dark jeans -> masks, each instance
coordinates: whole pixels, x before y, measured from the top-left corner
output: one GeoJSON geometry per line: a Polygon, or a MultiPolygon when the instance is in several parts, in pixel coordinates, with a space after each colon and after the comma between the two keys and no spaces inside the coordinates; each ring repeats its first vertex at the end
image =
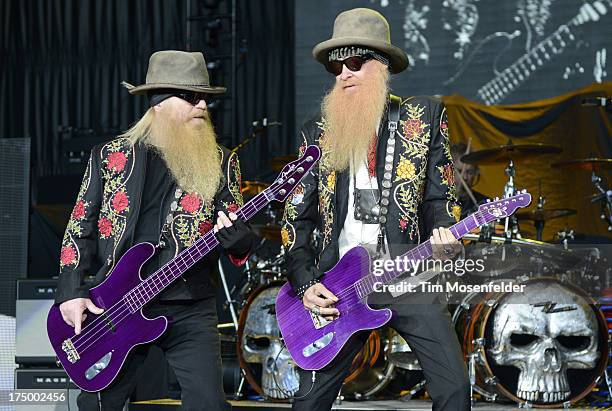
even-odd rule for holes
{"type": "MultiPolygon", "coordinates": [[[[417,357],[426,379],[426,385],[433,402],[433,410],[462,411],[470,409],[470,388],[467,370],[456,334],[451,324],[450,315],[445,305],[437,303],[425,304],[400,303],[392,306],[394,314],[389,324],[406,340],[417,357]]],[[[296,400],[293,405],[293,410],[306,411],[325,411],[330,410],[348,373],[352,360],[365,343],[369,335],[369,331],[356,333],[347,343],[338,356],[326,367],[316,373],[316,380],[310,392],[305,398],[296,400]]],[[[300,370],[300,388],[295,395],[297,397],[305,395],[311,388],[312,371],[300,370]]]]}
{"type": "MultiPolygon", "coordinates": [[[[182,410],[231,410],[230,404],[226,401],[222,386],[222,377],[220,351],[220,344],[217,328],[217,318],[215,298],[209,298],[204,300],[175,302],[156,302],[145,309],[146,316],[150,318],[163,315],[171,317],[168,329],[160,338],[153,343],[162,349],[168,362],[173,369],[181,388],[182,410]]],[[[130,354],[116,380],[108,387],[100,392],[101,406],[102,411],[120,411],[132,392],[139,378],[147,378],[139,374],[139,369],[146,357],[149,345],[136,347],[130,354]]],[[[100,409],[97,393],[81,392],[77,400],[79,409],[83,411],[94,411],[100,409]]]]}

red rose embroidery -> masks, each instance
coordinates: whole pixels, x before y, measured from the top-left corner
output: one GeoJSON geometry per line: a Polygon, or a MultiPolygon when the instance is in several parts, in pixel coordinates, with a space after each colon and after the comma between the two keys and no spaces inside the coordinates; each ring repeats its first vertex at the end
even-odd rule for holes
{"type": "Polygon", "coordinates": [[[84,202],[85,201],[79,200],[75,206],[72,213],[72,218],[73,218],[77,220],[81,219],[85,214],[85,206],[84,202]]]}
{"type": "Polygon", "coordinates": [[[199,209],[200,205],[200,200],[196,193],[190,193],[183,197],[183,198],[180,203],[181,203],[182,208],[187,212],[192,214],[199,209]]]}
{"type": "Polygon", "coordinates": [[[442,175],[443,181],[447,182],[448,186],[454,186],[455,183],[453,166],[450,163],[443,166],[442,175]]]}
{"type": "Polygon", "coordinates": [[[111,221],[106,218],[101,218],[98,223],[98,226],[99,230],[103,237],[107,237],[111,235],[112,229],[112,225],[111,221]]]}
{"type": "Polygon", "coordinates": [[[400,222],[400,226],[402,230],[406,230],[408,224],[406,220],[402,219],[400,219],[399,224],[400,222]]]}
{"type": "Polygon", "coordinates": [[[118,172],[123,170],[127,161],[127,159],[124,153],[120,152],[113,152],[108,155],[108,161],[107,168],[110,170],[114,169],[114,170],[118,172]]]}
{"type": "Polygon", "coordinates": [[[61,250],[60,259],[62,264],[64,265],[68,265],[73,264],[76,260],[76,252],[72,246],[64,246],[61,250]]]}
{"type": "Polygon", "coordinates": [[[119,213],[123,212],[128,206],[129,202],[126,193],[122,191],[118,191],[114,196],[112,200],[112,205],[115,211],[119,213]]]}
{"type": "Polygon", "coordinates": [[[227,210],[230,212],[237,212],[235,211],[239,209],[238,205],[234,203],[232,203],[227,206],[227,210]]]}
{"type": "Polygon", "coordinates": [[[410,140],[420,135],[422,131],[422,123],[420,120],[416,119],[410,119],[404,123],[404,133],[406,138],[410,140]]]}
{"type": "Polygon", "coordinates": [[[209,221],[203,221],[199,223],[198,230],[201,236],[202,235],[203,235],[210,231],[213,227],[213,224],[209,221]]]}

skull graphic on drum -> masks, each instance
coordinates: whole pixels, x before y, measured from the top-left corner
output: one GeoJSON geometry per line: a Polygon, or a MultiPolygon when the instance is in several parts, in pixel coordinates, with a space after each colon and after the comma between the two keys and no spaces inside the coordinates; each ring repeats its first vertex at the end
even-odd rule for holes
{"type": "Polygon", "coordinates": [[[561,283],[537,282],[533,286],[525,288],[524,293],[512,293],[502,300],[496,309],[493,320],[492,345],[488,352],[490,356],[499,366],[514,366],[520,370],[516,393],[516,397],[531,402],[548,403],[565,402],[570,396],[570,386],[567,375],[567,369],[594,369],[600,356],[598,348],[598,321],[593,309],[586,298],[561,283]]]}
{"type": "Polygon", "coordinates": [[[276,320],[274,303],[280,287],[274,286],[265,289],[256,295],[248,308],[241,341],[242,356],[247,363],[261,363],[261,389],[266,396],[277,399],[284,399],[292,397],[299,387],[299,377],[296,366],[287,350],[283,348],[280,338],[280,332],[276,320]]]}

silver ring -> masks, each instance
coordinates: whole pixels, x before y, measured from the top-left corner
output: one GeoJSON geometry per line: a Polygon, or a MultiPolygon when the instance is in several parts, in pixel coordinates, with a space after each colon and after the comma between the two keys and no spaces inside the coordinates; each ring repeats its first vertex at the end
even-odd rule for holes
{"type": "Polygon", "coordinates": [[[320,310],[318,306],[315,306],[309,310],[315,315],[318,316],[320,315],[320,310]]]}

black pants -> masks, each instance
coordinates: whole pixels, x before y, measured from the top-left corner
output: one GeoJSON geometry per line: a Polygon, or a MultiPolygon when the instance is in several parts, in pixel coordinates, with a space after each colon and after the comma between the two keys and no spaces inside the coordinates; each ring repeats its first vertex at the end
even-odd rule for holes
{"type": "MultiPolygon", "coordinates": [[[[222,384],[220,345],[217,328],[217,318],[215,298],[209,298],[204,300],[185,302],[157,302],[145,309],[145,314],[150,318],[162,315],[172,317],[167,331],[154,343],[164,351],[167,360],[174,371],[181,388],[182,410],[230,410],[231,406],[225,399],[222,384]]],[[[116,380],[99,394],[83,392],[78,397],[78,406],[80,411],[94,411],[100,409],[99,400],[103,411],[120,411],[132,392],[139,378],[147,378],[139,374],[139,369],[145,358],[148,350],[147,346],[136,347],[129,356],[116,380]]]]}
{"type": "MultiPolygon", "coordinates": [[[[450,315],[445,305],[437,303],[427,304],[417,304],[401,303],[392,305],[394,315],[389,324],[406,340],[415,354],[422,368],[426,381],[426,385],[433,402],[433,410],[462,411],[470,409],[470,388],[467,370],[456,334],[451,324],[450,315]]],[[[360,332],[351,338],[340,353],[328,366],[317,372],[314,387],[312,387],[312,371],[300,370],[300,387],[295,397],[306,396],[305,398],[295,400],[292,410],[309,411],[325,411],[330,410],[348,373],[353,358],[366,342],[370,332],[360,332]]]]}

